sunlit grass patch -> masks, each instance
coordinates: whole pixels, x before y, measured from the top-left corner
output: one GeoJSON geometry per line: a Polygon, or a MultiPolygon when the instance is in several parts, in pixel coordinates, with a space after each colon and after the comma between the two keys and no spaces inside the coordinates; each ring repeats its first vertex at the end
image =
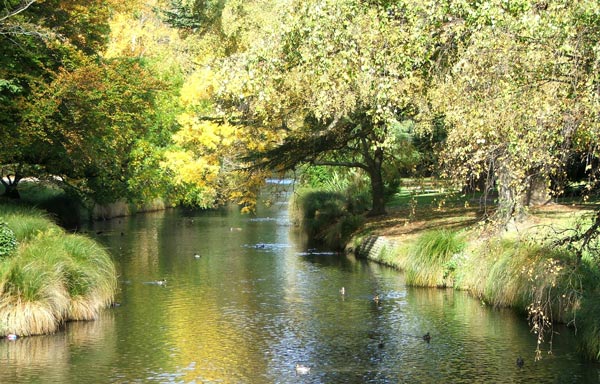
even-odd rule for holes
{"type": "Polygon", "coordinates": [[[413,245],[406,261],[406,281],[408,285],[435,287],[441,287],[451,285],[451,275],[455,270],[460,257],[460,253],[465,244],[464,239],[455,232],[444,230],[434,230],[422,234],[413,245]]]}
{"type": "Polygon", "coordinates": [[[4,262],[0,270],[0,333],[5,334],[13,333],[19,335],[32,335],[52,333],[56,331],[64,318],[70,297],[63,284],[59,271],[60,265],[49,265],[43,260],[35,260],[27,256],[23,257],[18,256],[4,262]]]}
{"type": "Polygon", "coordinates": [[[90,239],[79,235],[71,235],[63,240],[65,255],[69,260],[64,273],[64,279],[71,298],[68,316],[68,320],[87,320],[96,319],[100,310],[109,305],[112,301],[117,284],[115,267],[108,253],[96,243],[90,239]]]}
{"type": "Polygon", "coordinates": [[[57,225],[42,211],[29,207],[14,205],[0,205],[0,216],[1,220],[7,223],[14,233],[19,242],[25,242],[41,234],[49,231],[63,233],[62,229],[57,225]]]}

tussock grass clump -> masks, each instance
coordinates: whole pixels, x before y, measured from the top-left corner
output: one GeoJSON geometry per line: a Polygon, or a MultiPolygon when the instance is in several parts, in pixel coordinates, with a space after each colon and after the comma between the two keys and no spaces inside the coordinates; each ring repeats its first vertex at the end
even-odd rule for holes
{"type": "Polygon", "coordinates": [[[579,349],[584,355],[591,359],[600,360],[600,292],[597,286],[596,289],[585,295],[582,301],[582,306],[577,324],[579,335],[579,349]]]}
{"type": "Polygon", "coordinates": [[[406,270],[406,282],[410,285],[432,287],[443,287],[453,285],[453,274],[460,260],[460,253],[464,247],[465,243],[464,239],[456,233],[446,230],[436,230],[423,233],[411,247],[405,266],[406,270]]]}
{"type": "Polygon", "coordinates": [[[26,242],[34,238],[40,234],[50,231],[59,233],[63,232],[61,228],[52,221],[44,212],[34,208],[16,205],[0,205],[0,216],[4,222],[6,222],[9,228],[13,231],[18,242],[26,242]]]}
{"type": "Polygon", "coordinates": [[[14,231],[19,242],[16,254],[0,262],[0,336],[12,333],[19,335],[32,335],[54,333],[63,322],[70,320],[91,320],[97,318],[100,310],[110,304],[116,290],[116,270],[108,253],[94,241],[84,236],[68,234],[42,214],[9,208],[1,210],[2,217],[14,231]]]}
{"type": "Polygon", "coordinates": [[[69,235],[62,243],[65,255],[69,259],[65,266],[64,281],[70,295],[71,299],[67,316],[68,320],[90,320],[98,318],[99,310],[111,304],[117,285],[115,268],[108,253],[96,243],[87,237],[76,235],[69,235]]]}
{"type": "Polygon", "coordinates": [[[535,275],[539,266],[539,250],[533,247],[511,241],[499,241],[489,245],[488,254],[493,257],[494,262],[491,265],[483,289],[483,295],[488,303],[496,307],[500,307],[515,306],[519,308],[525,308],[529,303],[527,302],[531,285],[531,281],[529,281],[528,274],[535,275]]]}
{"type": "Polygon", "coordinates": [[[61,269],[60,265],[52,265],[53,269],[43,260],[33,260],[28,257],[15,257],[3,263],[0,272],[0,334],[32,335],[54,333],[64,319],[69,300],[69,296],[57,271],[61,269]]]}
{"type": "Polygon", "coordinates": [[[579,305],[579,295],[584,274],[582,268],[576,264],[572,255],[561,249],[551,249],[540,244],[504,239],[483,243],[476,251],[476,256],[468,261],[469,266],[461,272],[472,275],[464,279],[475,283],[470,289],[472,293],[481,298],[487,303],[496,307],[513,307],[540,314],[541,309],[536,307],[543,306],[543,316],[555,321],[567,321],[575,306],[579,305]]]}

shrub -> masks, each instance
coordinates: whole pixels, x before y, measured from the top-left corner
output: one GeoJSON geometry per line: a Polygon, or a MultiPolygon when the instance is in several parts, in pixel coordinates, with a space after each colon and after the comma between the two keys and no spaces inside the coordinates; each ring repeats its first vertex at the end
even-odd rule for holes
{"type": "Polygon", "coordinates": [[[17,242],[15,234],[11,228],[4,222],[0,222],[0,258],[6,257],[11,254],[16,250],[17,246],[17,242]]]}

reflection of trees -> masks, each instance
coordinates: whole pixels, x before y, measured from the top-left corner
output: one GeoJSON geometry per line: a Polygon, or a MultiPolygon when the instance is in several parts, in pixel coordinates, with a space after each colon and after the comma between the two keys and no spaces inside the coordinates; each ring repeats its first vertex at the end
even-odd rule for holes
{"type": "Polygon", "coordinates": [[[15,341],[0,340],[0,360],[2,368],[0,372],[0,382],[5,383],[32,382],[74,382],[70,370],[72,360],[77,360],[78,372],[85,376],[87,370],[83,367],[110,367],[116,359],[116,341],[114,337],[114,321],[113,314],[104,310],[96,321],[83,321],[67,323],[65,330],[60,331],[54,335],[37,336],[20,338],[15,341]],[[85,351],[81,352],[79,348],[85,347],[85,351]]]}
{"type": "MultiPolygon", "coordinates": [[[[438,370],[446,375],[453,373],[464,379],[471,378],[476,381],[484,371],[488,381],[491,373],[496,372],[496,379],[502,381],[509,380],[511,374],[518,375],[517,371],[506,372],[506,367],[513,367],[517,356],[529,356],[528,352],[533,353],[535,345],[531,343],[531,349],[527,351],[527,343],[523,341],[531,337],[523,323],[517,319],[515,313],[509,310],[493,311],[464,292],[436,289],[408,288],[407,303],[414,321],[414,333],[418,335],[428,331],[432,334],[432,343],[435,347],[432,358],[435,362],[438,370]]],[[[519,381],[518,377],[512,379],[519,381]]]]}
{"type": "Polygon", "coordinates": [[[314,367],[307,379],[322,382],[433,382],[455,377],[476,380],[482,373],[493,380],[508,367],[514,368],[516,355],[528,356],[528,329],[509,312],[491,311],[466,295],[450,290],[405,288],[402,278],[396,271],[349,257],[327,254],[307,254],[305,248],[289,240],[288,227],[278,226],[277,222],[210,213],[182,218],[179,214],[166,212],[161,217],[130,219],[135,223],[135,236],[119,236],[120,230],[113,230],[112,248],[129,246],[133,251],[121,259],[121,268],[131,284],[123,284],[123,308],[117,309],[118,359],[128,366],[118,365],[112,372],[130,380],[176,378],[181,381],[276,382],[295,382],[294,363],[303,363],[314,367]],[[169,278],[167,287],[142,284],[146,279],[169,278]],[[258,242],[273,245],[289,243],[290,247],[253,248],[258,242]],[[429,331],[433,338],[429,345],[420,336],[429,331]],[[381,296],[381,306],[376,306],[372,299],[375,292],[381,296]],[[199,260],[192,257],[196,250],[203,255],[199,260]],[[230,231],[230,227],[243,227],[242,231],[230,231]],[[347,288],[343,298],[338,289],[347,288]]]}

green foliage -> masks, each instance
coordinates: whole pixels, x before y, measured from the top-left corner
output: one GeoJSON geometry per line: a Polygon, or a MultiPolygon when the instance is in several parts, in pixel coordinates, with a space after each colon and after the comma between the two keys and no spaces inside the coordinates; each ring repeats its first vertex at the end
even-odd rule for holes
{"type": "Polygon", "coordinates": [[[0,259],[10,255],[14,252],[17,247],[17,242],[16,237],[14,233],[7,223],[3,222],[0,222],[0,259]]]}
{"type": "Polygon", "coordinates": [[[463,249],[465,245],[465,241],[463,237],[456,233],[446,230],[438,230],[423,233],[411,248],[405,267],[406,269],[406,282],[410,285],[434,287],[441,287],[452,285],[453,274],[460,260],[460,253],[463,249]]]}
{"type": "Polygon", "coordinates": [[[598,157],[598,96],[597,92],[599,60],[597,46],[599,5],[594,2],[543,2],[525,0],[518,2],[490,1],[483,6],[479,3],[461,3],[460,7],[440,7],[444,20],[461,20],[460,23],[441,23],[440,33],[451,37],[448,45],[454,47],[444,69],[434,75],[430,95],[435,112],[442,114],[448,129],[448,136],[442,157],[447,175],[463,185],[470,179],[486,180],[486,193],[494,186],[498,187],[500,209],[496,212],[503,222],[523,216],[527,206],[546,202],[549,198],[550,186],[556,187],[554,193],[561,193],[562,183],[549,180],[562,180],[564,169],[572,158],[581,159],[593,184],[596,177],[596,166],[588,160],[598,157]]]}
{"type": "Polygon", "coordinates": [[[323,243],[332,248],[339,248],[344,246],[353,232],[360,227],[364,221],[364,217],[358,212],[350,210],[349,203],[341,193],[328,191],[304,189],[298,192],[294,197],[291,203],[293,208],[293,216],[299,220],[302,227],[312,241],[323,243]]]}

